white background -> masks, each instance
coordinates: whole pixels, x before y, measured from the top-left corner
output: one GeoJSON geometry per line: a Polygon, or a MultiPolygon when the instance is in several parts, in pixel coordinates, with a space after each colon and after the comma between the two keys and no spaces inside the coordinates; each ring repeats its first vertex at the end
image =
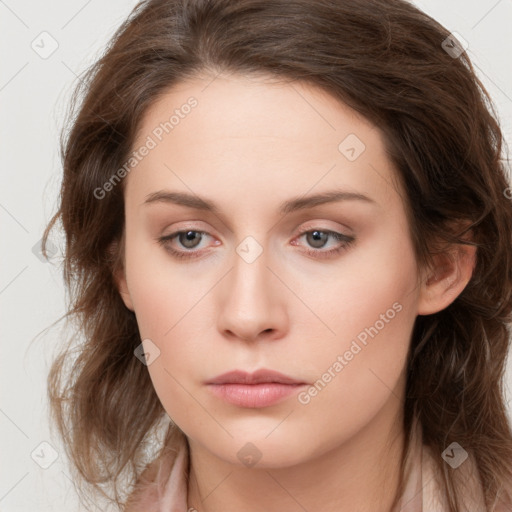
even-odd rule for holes
{"type": "MultiPolygon", "coordinates": [[[[2,234],[0,278],[0,322],[2,339],[0,421],[1,436],[0,441],[0,512],[74,511],[79,509],[64,455],[58,441],[50,436],[47,417],[46,377],[60,328],[45,330],[65,312],[65,297],[58,256],[52,264],[40,261],[32,250],[41,238],[43,229],[56,208],[61,172],[58,149],[58,139],[71,91],[76,79],[97,57],[114,31],[127,16],[136,2],[128,0],[83,0],[43,2],[16,0],[0,0],[0,36],[2,55],[0,81],[1,129],[0,223],[2,234]],[[45,60],[31,48],[31,42],[46,30],[58,43],[58,49],[45,60]],[[43,442],[49,442],[60,454],[48,469],[42,469],[30,455],[43,442]]],[[[509,145],[512,139],[512,0],[426,0],[414,3],[451,30],[460,33],[469,44],[468,52],[498,109],[503,130],[509,145]]],[[[512,369],[510,363],[507,374],[508,400],[512,399],[512,369]]],[[[52,449],[45,445],[37,450],[42,459],[51,457],[52,449]]],[[[512,413],[512,400],[507,409],[512,413]]]]}

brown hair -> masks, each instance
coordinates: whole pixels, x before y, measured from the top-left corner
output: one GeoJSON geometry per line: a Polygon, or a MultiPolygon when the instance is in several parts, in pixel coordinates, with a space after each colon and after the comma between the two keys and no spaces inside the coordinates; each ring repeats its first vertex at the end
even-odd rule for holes
{"type": "MultiPolygon", "coordinates": [[[[75,354],[69,347],[54,361],[48,380],[52,415],[80,478],[97,489],[112,485],[115,503],[120,504],[119,481],[128,470],[133,484],[147,458],[147,441],[166,416],[145,368],[133,354],[140,341],[135,315],[122,302],[112,274],[122,263],[122,237],[124,222],[123,186],[114,187],[99,200],[96,193],[126,161],[143,114],[157,98],[183,79],[224,71],[247,74],[256,73],[318,86],[381,128],[388,153],[404,185],[411,234],[419,264],[431,265],[436,241],[477,245],[477,261],[471,280],[454,302],[438,313],[416,318],[408,360],[404,428],[408,434],[414,414],[420,417],[425,443],[433,449],[452,512],[460,510],[460,488],[440,454],[454,440],[469,451],[479,470],[489,512],[498,501],[512,496],[512,433],[506,409],[503,381],[512,317],[512,207],[502,152],[503,138],[492,101],[476,75],[466,51],[457,56],[445,50],[450,33],[435,20],[403,0],[150,0],[139,3],[111,40],[102,58],[86,72],[74,93],[70,114],[71,128],[61,142],[64,174],[59,209],[45,231],[45,241],[59,219],[66,235],[64,278],[70,294],[69,318],[75,319],[77,333],[84,337],[75,354]],[[454,221],[466,222],[465,231],[453,233],[454,221]],[[472,243],[463,237],[471,229],[472,243]]],[[[167,441],[177,432],[171,421],[167,441]]]]}

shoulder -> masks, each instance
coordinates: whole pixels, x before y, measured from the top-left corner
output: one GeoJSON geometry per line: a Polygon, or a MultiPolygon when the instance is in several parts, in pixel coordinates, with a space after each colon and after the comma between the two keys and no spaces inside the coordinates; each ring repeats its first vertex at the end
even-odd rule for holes
{"type": "MultiPolygon", "coordinates": [[[[410,433],[410,439],[405,466],[405,488],[399,508],[400,512],[422,510],[428,511],[445,512],[450,510],[449,504],[442,476],[444,470],[451,470],[452,478],[462,500],[462,510],[473,511],[484,511],[488,509],[485,505],[484,490],[477,465],[470,452],[465,459],[455,466],[444,468],[450,463],[443,459],[442,454],[435,453],[431,447],[424,443],[421,423],[415,417],[410,433]]],[[[496,507],[493,512],[512,512],[503,503],[502,508],[496,507]]]]}
{"type": "Polygon", "coordinates": [[[158,477],[161,464],[161,459],[157,459],[146,466],[136,482],[124,506],[124,512],[138,512],[145,511],[149,512],[158,511],[158,477]]]}
{"type": "Polygon", "coordinates": [[[163,454],[146,466],[134,485],[132,491],[124,505],[123,512],[159,512],[162,508],[166,510],[175,510],[175,506],[184,502],[186,508],[186,481],[188,469],[188,453],[187,444],[182,441],[174,445],[172,449],[165,450],[163,454]]]}
{"type": "MultiPolygon", "coordinates": [[[[459,464],[455,466],[451,465],[453,481],[460,495],[462,510],[475,511],[484,511],[488,510],[485,500],[485,493],[478,467],[471,453],[468,453],[465,459],[459,464]]],[[[448,499],[441,480],[441,471],[440,464],[449,464],[446,462],[439,463],[429,446],[423,445],[423,470],[424,498],[423,505],[425,510],[449,510],[448,499]]],[[[496,512],[509,512],[510,509],[502,504],[493,509],[496,512]]]]}

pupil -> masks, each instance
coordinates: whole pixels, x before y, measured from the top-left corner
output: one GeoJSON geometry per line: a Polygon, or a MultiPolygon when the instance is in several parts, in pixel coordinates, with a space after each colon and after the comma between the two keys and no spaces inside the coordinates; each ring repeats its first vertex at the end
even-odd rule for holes
{"type": "MultiPolygon", "coordinates": [[[[195,231],[189,231],[184,233],[185,237],[185,241],[183,245],[188,248],[192,248],[197,244],[192,243],[191,245],[187,243],[195,241],[194,240],[194,238],[197,238],[197,232],[195,231]]],[[[183,232],[182,235],[180,236],[183,236],[183,232]]]]}
{"type": "MultiPolygon", "coordinates": [[[[311,232],[313,239],[316,242],[325,242],[325,240],[322,240],[325,238],[326,234],[321,231],[316,230],[312,232],[311,232]]],[[[322,243],[319,244],[321,245],[316,245],[312,244],[317,248],[320,247],[324,244],[322,243]]]]}

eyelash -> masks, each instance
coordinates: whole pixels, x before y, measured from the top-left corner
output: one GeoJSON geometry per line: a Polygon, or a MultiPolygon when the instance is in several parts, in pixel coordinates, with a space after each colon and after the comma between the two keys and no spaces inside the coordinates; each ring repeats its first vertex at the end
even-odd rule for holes
{"type": "MultiPolygon", "coordinates": [[[[316,229],[309,229],[300,233],[297,238],[316,231],[330,235],[335,239],[343,243],[336,248],[325,251],[310,249],[306,249],[305,252],[309,255],[318,258],[328,258],[336,255],[349,248],[355,241],[355,237],[350,236],[329,230],[316,229]]],[[[192,229],[186,229],[161,237],[157,239],[158,243],[165,247],[166,250],[174,257],[178,259],[193,259],[201,256],[201,251],[178,251],[169,247],[169,242],[183,233],[193,232],[202,235],[209,235],[206,232],[192,229]]]]}

